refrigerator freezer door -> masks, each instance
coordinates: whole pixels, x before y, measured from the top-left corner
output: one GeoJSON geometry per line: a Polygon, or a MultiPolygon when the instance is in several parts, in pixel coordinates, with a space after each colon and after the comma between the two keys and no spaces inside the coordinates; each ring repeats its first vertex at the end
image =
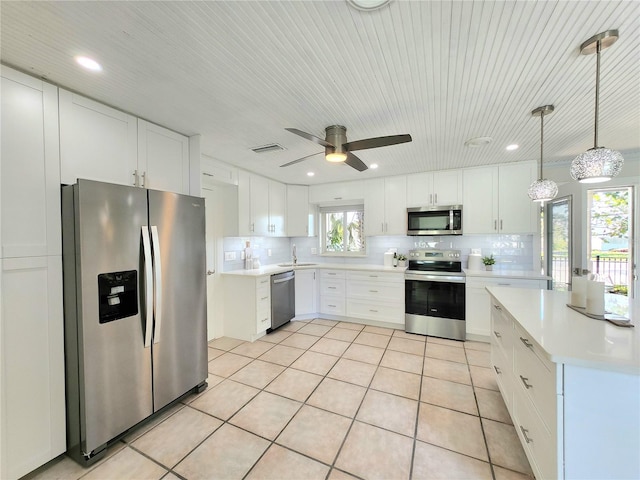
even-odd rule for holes
{"type": "Polygon", "coordinates": [[[204,199],[165,192],[149,190],[149,224],[152,229],[152,246],[155,258],[159,251],[162,278],[156,281],[156,308],[161,310],[161,329],[156,317],[154,329],[158,334],[153,341],[153,377],[154,407],[156,411],[206,380],[207,374],[205,222],[204,199]],[[156,226],[157,234],[153,233],[156,226]]]}
{"type": "MultiPolygon", "coordinates": [[[[145,418],[152,413],[151,360],[151,349],[144,346],[145,340],[144,316],[146,312],[143,291],[144,275],[138,275],[137,299],[139,304],[136,314],[105,323],[99,323],[99,300],[98,277],[101,273],[142,271],[141,258],[141,226],[147,224],[147,199],[145,190],[84,180],[79,180],[74,192],[76,245],[75,249],[77,297],[77,324],[80,409],[81,447],[85,453],[89,453],[145,418]]],[[[111,303],[117,306],[119,287],[114,286],[111,303]]]]}

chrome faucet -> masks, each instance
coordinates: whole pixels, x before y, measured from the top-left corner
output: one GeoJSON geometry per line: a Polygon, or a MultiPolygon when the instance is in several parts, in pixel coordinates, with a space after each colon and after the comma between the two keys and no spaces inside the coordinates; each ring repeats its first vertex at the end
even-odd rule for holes
{"type": "Polygon", "coordinates": [[[292,249],[292,264],[295,266],[297,263],[296,246],[297,245],[293,244],[292,249]]]}

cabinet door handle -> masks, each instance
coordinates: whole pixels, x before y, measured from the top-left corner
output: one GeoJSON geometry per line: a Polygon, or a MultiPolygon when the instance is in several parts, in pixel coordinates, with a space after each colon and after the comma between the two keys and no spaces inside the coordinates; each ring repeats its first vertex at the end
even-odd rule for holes
{"type": "Polygon", "coordinates": [[[533,345],[529,340],[522,337],[520,337],[520,339],[525,346],[529,348],[533,348],[533,345]]]}
{"type": "Polygon", "coordinates": [[[433,204],[433,194],[430,194],[429,200],[429,204],[433,204]]]}
{"type": "Polygon", "coordinates": [[[261,297],[261,300],[265,300],[268,299],[268,296],[264,296],[266,297],[261,297]]]}
{"type": "Polygon", "coordinates": [[[511,286],[511,284],[509,283],[498,283],[498,286],[511,286]]]}
{"type": "Polygon", "coordinates": [[[378,313],[378,310],[370,309],[369,311],[374,313],[378,313]]]}
{"type": "Polygon", "coordinates": [[[433,203],[438,204],[437,193],[436,193],[434,197],[435,198],[435,202],[433,203]]]}
{"type": "Polygon", "coordinates": [[[521,426],[519,426],[526,442],[528,444],[533,442],[533,439],[529,438],[527,434],[529,431],[529,430],[524,428],[521,426]]]}
{"type": "Polygon", "coordinates": [[[503,336],[500,333],[494,330],[494,334],[497,338],[501,338],[503,336]]]}
{"type": "Polygon", "coordinates": [[[148,182],[148,178],[146,172],[142,172],[141,176],[142,180],[141,184],[140,186],[145,189],[148,182]]]}
{"type": "Polygon", "coordinates": [[[336,308],[336,305],[329,304],[328,307],[336,308]]]}
{"type": "Polygon", "coordinates": [[[378,276],[376,275],[369,275],[370,278],[378,278],[378,276]]]}
{"type": "Polygon", "coordinates": [[[328,289],[334,289],[335,291],[336,287],[329,286],[328,289]]]}
{"type": "Polygon", "coordinates": [[[378,293],[378,291],[376,290],[369,290],[370,293],[378,293]]]}
{"type": "Polygon", "coordinates": [[[498,231],[497,230],[497,220],[494,220],[494,230],[498,231]]]}
{"type": "Polygon", "coordinates": [[[500,230],[503,230],[503,221],[501,218],[500,223],[500,230]]]}
{"type": "Polygon", "coordinates": [[[501,373],[501,369],[498,367],[494,365],[494,369],[496,372],[496,374],[500,375],[501,373]]]}
{"type": "Polygon", "coordinates": [[[533,387],[534,386],[529,383],[528,382],[529,379],[520,375],[519,375],[522,382],[527,389],[529,389],[533,387]]]}
{"type": "Polygon", "coordinates": [[[494,308],[500,311],[503,309],[498,305],[496,304],[492,305],[494,306],[494,308]]]}
{"type": "Polygon", "coordinates": [[[139,185],[138,174],[138,170],[134,170],[132,174],[133,178],[134,176],[133,185],[136,187],[140,186],[139,185]]]}

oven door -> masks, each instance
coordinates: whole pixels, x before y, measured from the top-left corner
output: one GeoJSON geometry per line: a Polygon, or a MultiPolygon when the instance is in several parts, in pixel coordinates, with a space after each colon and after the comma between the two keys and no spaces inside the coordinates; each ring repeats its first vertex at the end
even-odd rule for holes
{"type": "Polygon", "coordinates": [[[466,334],[465,311],[465,288],[464,277],[454,276],[417,275],[405,274],[405,332],[414,333],[458,340],[465,340],[466,334]]]}

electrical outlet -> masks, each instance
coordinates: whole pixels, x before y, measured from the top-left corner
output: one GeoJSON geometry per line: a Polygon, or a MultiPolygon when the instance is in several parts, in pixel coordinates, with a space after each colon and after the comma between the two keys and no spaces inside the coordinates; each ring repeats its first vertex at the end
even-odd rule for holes
{"type": "Polygon", "coordinates": [[[224,252],[224,257],[225,261],[231,261],[236,259],[236,253],[234,252],[224,252]]]}
{"type": "Polygon", "coordinates": [[[241,260],[245,260],[245,251],[243,250],[241,250],[240,254],[240,258],[241,260]]]}
{"type": "Polygon", "coordinates": [[[317,253],[317,249],[315,248],[311,248],[311,253],[312,255],[316,255],[317,253]]]}
{"type": "Polygon", "coordinates": [[[271,257],[272,253],[272,250],[270,249],[268,249],[267,252],[268,257],[271,257]]]}

